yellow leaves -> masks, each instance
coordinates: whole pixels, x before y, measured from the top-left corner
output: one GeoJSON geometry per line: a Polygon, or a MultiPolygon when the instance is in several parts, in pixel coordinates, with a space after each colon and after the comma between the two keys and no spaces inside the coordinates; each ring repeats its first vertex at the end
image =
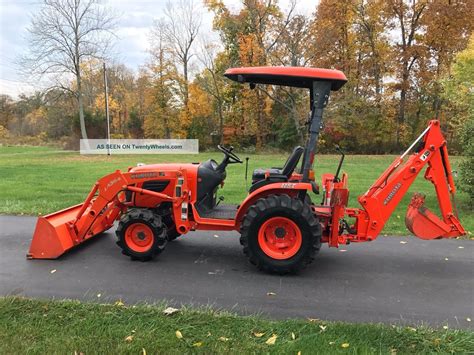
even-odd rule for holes
{"type": "Polygon", "coordinates": [[[275,334],[273,334],[270,338],[269,337],[265,343],[268,345],[274,345],[278,336],[275,334]]]}
{"type": "Polygon", "coordinates": [[[124,340],[129,343],[130,343],[132,342],[134,337],[133,335],[130,335],[126,337],[125,338],[124,340]]]}
{"type": "Polygon", "coordinates": [[[400,244],[407,244],[407,241],[400,241],[400,244]]]}
{"type": "Polygon", "coordinates": [[[176,330],[175,334],[178,339],[183,339],[183,337],[182,333],[178,330],[176,330]]]}
{"type": "Polygon", "coordinates": [[[471,318],[467,317],[469,318],[466,318],[467,323],[468,322],[471,322],[471,318]]]}
{"type": "Polygon", "coordinates": [[[54,269],[49,272],[52,274],[53,274],[58,270],[54,269]]]}
{"type": "Polygon", "coordinates": [[[327,326],[321,325],[319,325],[319,327],[321,330],[321,332],[324,332],[326,330],[327,326]]]}
{"type": "Polygon", "coordinates": [[[262,336],[265,335],[265,333],[255,332],[254,331],[253,335],[258,338],[264,337],[262,336]]]}
{"type": "Polygon", "coordinates": [[[189,86],[189,99],[188,106],[189,112],[193,118],[201,118],[211,117],[213,113],[212,100],[209,94],[204,91],[200,86],[192,82],[189,86]]]}
{"type": "Polygon", "coordinates": [[[276,296],[276,293],[272,292],[267,292],[267,296],[276,296]]]}
{"type": "Polygon", "coordinates": [[[292,332],[291,335],[292,340],[295,340],[296,338],[296,336],[294,332],[292,332]]]}
{"type": "Polygon", "coordinates": [[[221,337],[218,338],[219,340],[225,342],[229,341],[229,338],[221,336],[221,337]]]}
{"type": "Polygon", "coordinates": [[[203,344],[203,342],[195,342],[193,345],[193,347],[201,347],[203,344]]]}
{"type": "Polygon", "coordinates": [[[348,343],[344,343],[340,345],[342,346],[340,347],[345,348],[349,348],[350,344],[348,343]]]}
{"type": "Polygon", "coordinates": [[[124,306],[124,302],[123,304],[122,300],[119,300],[115,302],[114,305],[120,307],[124,306]]]}

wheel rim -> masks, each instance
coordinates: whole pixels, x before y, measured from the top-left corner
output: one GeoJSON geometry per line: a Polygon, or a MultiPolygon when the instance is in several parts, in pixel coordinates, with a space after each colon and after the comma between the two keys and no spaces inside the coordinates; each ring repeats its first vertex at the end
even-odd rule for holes
{"type": "Polygon", "coordinates": [[[146,224],[137,222],[132,224],[128,226],[125,232],[125,241],[127,245],[132,251],[142,253],[148,251],[151,247],[154,241],[154,237],[152,229],[146,224]]]}
{"type": "Polygon", "coordinates": [[[302,244],[302,234],[300,228],[291,219],[284,217],[273,217],[263,223],[259,230],[258,237],[259,246],[266,255],[274,259],[284,260],[293,257],[299,250],[302,244]]]}

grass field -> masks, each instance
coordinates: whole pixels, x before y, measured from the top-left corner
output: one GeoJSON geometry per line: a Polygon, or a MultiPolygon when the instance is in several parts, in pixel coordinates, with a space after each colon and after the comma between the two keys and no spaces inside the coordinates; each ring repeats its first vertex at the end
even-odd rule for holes
{"type": "Polygon", "coordinates": [[[423,327],[416,328],[373,324],[355,324],[324,322],[317,320],[299,320],[271,321],[256,317],[243,317],[209,310],[182,310],[170,316],[163,315],[164,306],[145,306],[103,305],[64,301],[42,301],[13,298],[0,298],[0,354],[26,353],[37,354],[90,354],[120,353],[141,354],[224,353],[261,353],[302,354],[327,353],[376,354],[433,353],[470,353],[474,351],[474,333],[467,331],[444,329],[435,330],[423,327]],[[274,336],[274,344],[266,344],[274,336]]]}
{"type": "MultiPolygon", "coordinates": [[[[35,215],[49,213],[82,202],[97,179],[117,169],[124,169],[137,163],[186,162],[203,161],[210,158],[221,160],[222,153],[202,153],[198,155],[153,155],[82,156],[75,152],[60,151],[46,147],[14,147],[0,146],[0,214],[20,214],[35,215]]],[[[350,206],[358,207],[357,196],[365,192],[368,188],[393,160],[395,156],[347,156],[343,169],[349,174],[350,206]]],[[[236,164],[228,166],[226,184],[221,192],[227,203],[239,203],[246,195],[244,175],[245,171],[244,165],[236,164]]],[[[404,224],[404,216],[412,193],[409,193],[402,202],[386,225],[383,234],[408,234],[404,224]]],[[[262,167],[282,166],[288,155],[271,155],[250,155],[249,167],[250,175],[253,168],[262,167]]],[[[458,192],[457,200],[460,217],[467,231],[474,231],[474,212],[468,208],[468,195],[458,192]]],[[[409,192],[420,192],[427,194],[427,206],[437,212],[437,201],[433,186],[420,175],[418,179],[409,192]]],[[[318,183],[323,172],[335,172],[339,156],[323,155],[316,158],[315,167],[318,183]]],[[[461,158],[451,157],[452,168],[456,170],[461,158]]],[[[319,201],[319,196],[312,196],[315,202],[319,201]]],[[[242,159],[247,155],[241,154],[242,159]]]]}

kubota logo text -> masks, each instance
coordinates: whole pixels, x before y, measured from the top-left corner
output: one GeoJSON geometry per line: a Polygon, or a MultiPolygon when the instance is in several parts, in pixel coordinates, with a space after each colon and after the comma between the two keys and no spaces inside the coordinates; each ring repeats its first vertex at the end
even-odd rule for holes
{"type": "Polygon", "coordinates": [[[383,203],[385,204],[383,205],[387,205],[398,191],[402,185],[401,183],[397,183],[389,194],[385,199],[383,203]]]}

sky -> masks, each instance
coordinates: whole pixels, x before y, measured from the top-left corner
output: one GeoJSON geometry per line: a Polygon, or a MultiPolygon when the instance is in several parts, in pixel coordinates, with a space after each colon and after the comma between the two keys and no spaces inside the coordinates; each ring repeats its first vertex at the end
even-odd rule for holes
{"type": "MultiPolygon", "coordinates": [[[[30,82],[20,75],[17,63],[19,58],[27,49],[27,28],[31,20],[41,7],[41,0],[0,0],[0,94],[7,94],[16,99],[21,92],[31,93],[42,88],[41,83],[30,82]]],[[[118,14],[118,25],[115,32],[117,36],[114,51],[116,61],[124,64],[131,69],[135,71],[148,60],[147,50],[149,46],[148,37],[154,20],[160,18],[168,0],[109,0],[104,2],[118,14]]],[[[200,34],[206,38],[214,38],[218,40],[217,34],[212,32],[212,15],[203,9],[204,15],[200,34]]],[[[309,15],[315,10],[318,0],[297,0],[296,12],[309,15]]],[[[224,0],[225,3],[231,11],[237,12],[240,6],[240,0],[224,0]]],[[[284,10],[289,8],[291,0],[279,0],[280,7],[284,10]]]]}

